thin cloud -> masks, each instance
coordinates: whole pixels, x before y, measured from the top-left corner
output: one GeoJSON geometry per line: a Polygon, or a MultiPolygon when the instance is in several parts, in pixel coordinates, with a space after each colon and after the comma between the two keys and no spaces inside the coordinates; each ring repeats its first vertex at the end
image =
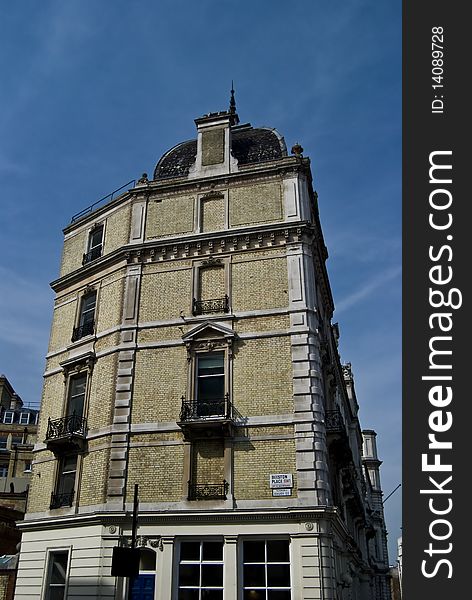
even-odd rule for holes
{"type": "Polygon", "coordinates": [[[377,289],[400,276],[401,272],[401,267],[393,267],[365,284],[359,289],[339,301],[336,305],[336,316],[346,309],[351,307],[372,294],[377,289]]]}

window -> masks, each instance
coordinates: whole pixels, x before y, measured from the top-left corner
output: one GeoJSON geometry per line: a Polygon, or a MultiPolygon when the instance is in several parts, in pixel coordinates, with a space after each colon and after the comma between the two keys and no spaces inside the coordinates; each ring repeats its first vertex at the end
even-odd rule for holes
{"type": "Polygon", "coordinates": [[[8,464],[0,464],[0,477],[7,477],[8,475],[8,464]]]}
{"type": "Polygon", "coordinates": [[[8,437],[7,435],[1,435],[0,438],[0,450],[3,449],[7,449],[7,445],[8,437]]]}
{"type": "Polygon", "coordinates": [[[83,256],[83,265],[84,265],[98,258],[102,255],[102,251],[103,235],[104,229],[103,225],[96,226],[90,231],[88,243],[88,251],[83,256]]]}
{"type": "Polygon", "coordinates": [[[45,593],[44,600],[64,600],[65,598],[67,575],[67,570],[69,554],[65,549],[60,551],[51,551],[49,555],[45,593]]]}
{"type": "Polygon", "coordinates": [[[223,541],[207,541],[181,541],[180,546],[180,556],[178,578],[178,600],[223,600],[223,541]]]}
{"type": "Polygon", "coordinates": [[[290,568],[289,545],[288,540],[245,540],[243,544],[243,600],[291,600],[290,581],[290,568]]]}
{"type": "Polygon", "coordinates": [[[3,417],[3,422],[6,424],[12,424],[14,421],[14,411],[5,411],[3,417]]]}
{"type": "Polygon", "coordinates": [[[71,416],[82,417],[84,412],[85,393],[86,391],[87,374],[85,372],[75,376],[71,377],[69,381],[68,399],[67,408],[67,416],[71,416]]]}
{"type": "Polygon", "coordinates": [[[57,479],[56,492],[53,492],[51,499],[51,509],[59,508],[65,506],[72,506],[74,495],[75,482],[77,470],[77,455],[70,455],[62,458],[59,462],[58,477],[57,479]]]}
{"type": "Polygon", "coordinates": [[[80,313],[78,326],[73,329],[72,342],[74,342],[85,336],[93,334],[94,330],[94,321],[96,302],[96,291],[92,291],[82,296],[80,309],[80,313]]]}
{"type": "Polygon", "coordinates": [[[208,354],[201,354],[196,356],[196,397],[197,411],[199,416],[207,416],[225,414],[225,384],[224,361],[224,352],[217,352],[208,354]]]}
{"type": "Polygon", "coordinates": [[[28,425],[30,421],[30,417],[31,417],[30,413],[21,413],[19,423],[24,425],[28,425]]]}
{"type": "Polygon", "coordinates": [[[25,461],[24,465],[24,469],[23,473],[31,473],[32,471],[32,461],[25,461]]]}

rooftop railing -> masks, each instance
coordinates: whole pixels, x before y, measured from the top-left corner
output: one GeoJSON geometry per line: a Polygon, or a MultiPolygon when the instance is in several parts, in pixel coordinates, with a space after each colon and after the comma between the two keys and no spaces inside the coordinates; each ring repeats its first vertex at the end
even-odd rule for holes
{"type": "Polygon", "coordinates": [[[113,200],[116,194],[125,188],[128,188],[131,184],[135,185],[136,181],[137,180],[133,179],[126,183],[109,194],[103,197],[91,205],[71,217],[71,224],[77,221],[91,213],[99,207],[103,203],[113,200]]]}

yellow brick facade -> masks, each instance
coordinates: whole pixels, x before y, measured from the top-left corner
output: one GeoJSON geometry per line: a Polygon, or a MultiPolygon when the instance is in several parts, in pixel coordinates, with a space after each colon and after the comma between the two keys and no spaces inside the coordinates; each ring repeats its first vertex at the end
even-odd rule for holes
{"type": "MultiPolygon", "coordinates": [[[[280,473],[296,473],[295,454],[295,440],[250,440],[234,443],[234,495],[238,500],[267,499],[272,498],[272,492],[270,486],[270,475],[280,473]]],[[[296,480],[293,487],[292,496],[296,497],[296,480]]]]}
{"type": "Polygon", "coordinates": [[[97,323],[96,332],[100,333],[121,324],[123,302],[124,280],[124,273],[122,271],[112,278],[108,278],[101,283],[99,291],[97,306],[97,323]]]}
{"type": "Polygon", "coordinates": [[[106,499],[106,488],[109,465],[109,450],[105,448],[100,450],[89,452],[83,456],[82,463],[82,472],[80,492],[80,506],[102,504],[106,499]]]}
{"type": "Polygon", "coordinates": [[[172,347],[170,348],[159,348],[139,351],[136,358],[134,393],[132,409],[132,421],[136,423],[146,422],[173,421],[178,421],[181,405],[181,396],[186,395],[187,387],[187,359],[185,347],[172,347]]]}
{"type": "Polygon", "coordinates": [[[54,309],[52,326],[49,344],[49,352],[56,351],[71,344],[71,338],[75,324],[76,313],[77,309],[77,301],[72,301],[59,306],[54,309]]]}
{"type": "Polygon", "coordinates": [[[191,269],[176,270],[171,270],[163,272],[153,272],[152,268],[149,269],[145,268],[143,273],[140,308],[140,321],[146,322],[169,319],[178,317],[181,311],[187,314],[190,312],[192,300],[192,273],[191,269]]]}
{"type": "Polygon", "coordinates": [[[225,275],[225,266],[218,266],[216,267],[203,267],[199,269],[199,274],[198,295],[200,300],[205,300],[225,297],[226,292],[225,275]]]}
{"type": "Polygon", "coordinates": [[[139,497],[141,502],[176,502],[181,500],[184,491],[183,480],[184,446],[179,444],[169,446],[130,448],[129,458],[127,492],[128,498],[132,498],[135,484],[139,484],[139,497]]]}
{"type": "Polygon", "coordinates": [[[153,199],[149,202],[145,236],[148,239],[192,232],[194,228],[194,212],[195,196],[182,195],[184,196],[178,196],[162,197],[157,201],[153,199]]]}
{"type": "Polygon", "coordinates": [[[236,263],[232,265],[232,305],[234,311],[245,311],[288,307],[288,285],[287,262],[285,257],[274,258],[236,263]]]}
{"type": "Polygon", "coordinates": [[[224,459],[224,445],[223,440],[197,440],[192,445],[192,454],[191,477],[193,483],[200,484],[212,483],[215,484],[221,484],[225,478],[224,459]]]}
{"type": "MultiPolygon", "coordinates": [[[[49,510],[51,498],[51,492],[53,491],[55,482],[57,461],[53,460],[47,460],[33,466],[33,476],[31,480],[30,490],[28,496],[28,503],[27,508],[28,512],[43,512],[49,510]]],[[[43,451],[40,455],[42,460],[51,453],[43,451]]],[[[39,457],[35,457],[36,461],[39,457]]]]}
{"type": "Polygon", "coordinates": [[[200,202],[200,217],[201,221],[200,226],[202,232],[207,232],[216,231],[224,229],[225,223],[225,212],[226,202],[224,197],[212,197],[208,198],[202,198],[200,202]]]}
{"type": "Polygon", "coordinates": [[[229,221],[230,227],[260,223],[265,223],[279,221],[283,219],[282,196],[281,185],[277,182],[261,183],[257,185],[250,185],[238,187],[233,187],[229,189],[229,221]]]}
{"type": "Polygon", "coordinates": [[[286,414],[293,412],[291,358],[291,348],[289,336],[277,337],[244,340],[240,348],[235,355],[233,369],[233,400],[236,408],[242,415],[247,416],[286,414]]]}
{"type": "Polygon", "coordinates": [[[78,269],[82,266],[83,255],[86,251],[87,243],[87,231],[83,229],[69,236],[64,242],[63,251],[61,264],[60,275],[63,276],[78,269]]]}
{"type": "Polygon", "coordinates": [[[109,254],[128,243],[129,237],[131,210],[131,205],[127,203],[110,214],[106,221],[103,249],[103,255],[109,254]]]}
{"type": "Polygon", "coordinates": [[[112,414],[114,403],[114,399],[116,380],[117,354],[115,353],[98,358],[94,366],[90,380],[88,404],[87,419],[89,429],[101,428],[110,425],[112,421],[112,414]]]}

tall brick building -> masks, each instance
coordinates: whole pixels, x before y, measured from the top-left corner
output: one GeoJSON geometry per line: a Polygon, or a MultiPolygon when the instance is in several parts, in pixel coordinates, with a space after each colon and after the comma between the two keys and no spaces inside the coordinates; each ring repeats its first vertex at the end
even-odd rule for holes
{"type": "Polygon", "coordinates": [[[340,364],[337,348],[338,326],[332,325],[333,303],[325,263],[327,257],[308,160],[297,143],[290,156],[278,131],[239,123],[233,96],[229,110],[196,118],[197,139],[178,144],[158,161],[152,181],[145,175],[123,195],[81,213],[66,227],[60,278],[51,283],[56,295],[28,512],[24,521],[16,600],[44,600],[92,598],[186,600],[386,599],[388,562],[383,553],[384,523],[374,523],[362,453],[362,438],[352,372],[340,364]],[[111,576],[112,547],[130,544],[134,485],[139,485],[139,520],[140,576],[133,580],[111,576]]]}

